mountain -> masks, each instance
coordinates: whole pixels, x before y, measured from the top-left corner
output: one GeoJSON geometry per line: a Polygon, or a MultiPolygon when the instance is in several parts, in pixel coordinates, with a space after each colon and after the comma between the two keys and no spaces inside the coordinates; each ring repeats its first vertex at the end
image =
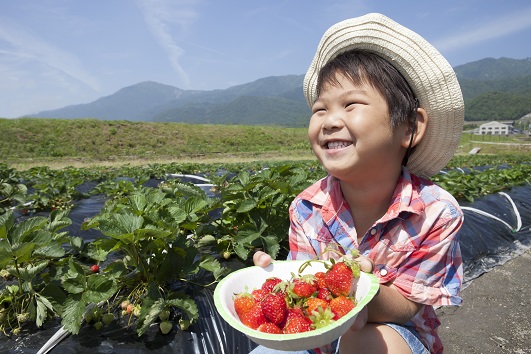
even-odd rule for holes
{"type": "Polygon", "coordinates": [[[96,118],[104,120],[119,120],[142,121],[149,121],[151,116],[149,112],[166,103],[179,98],[185,92],[175,87],[154,82],[148,81],[131,86],[123,88],[111,95],[100,98],[90,103],[67,106],[63,108],[41,112],[29,117],[48,118],[96,118]]]}
{"type": "MultiPolygon", "coordinates": [[[[120,120],[228,124],[259,125],[273,125],[299,127],[306,126],[311,113],[302,93],[303,74],[267,77],[248,83],[221,90],[202,91],[198,90],[183,90],[175,87],[154,82],[142,82],[122,89],[113,94],[90,103],[69,106],[55,110],[41,112],[29,117],[64,118],[96,118],[104,120],[120,120]]],[[[515,120],[526,114],[531,112],[531,59],[488,58],[454,67],[461,86],[465,102],[465,120],[515,120]]]]}
{"type": "Polygon", "coordinates": [[[487,58],[463,65],[454,68],[462,89],[465,102],[465,120],[469,121],[488,120],[516,120],[531,112],[531,58],[521,59],[500,58],[500,59],[487,58]]]}

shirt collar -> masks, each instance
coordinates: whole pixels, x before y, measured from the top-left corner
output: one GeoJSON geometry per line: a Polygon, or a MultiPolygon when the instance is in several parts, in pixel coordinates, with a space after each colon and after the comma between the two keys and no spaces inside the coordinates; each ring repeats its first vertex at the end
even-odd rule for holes
{"type": "MultiPolygon", "coordinates": [[[[419,178],[411,174],[407,168],[403,167],[389,207],[387,212],[380,221],[387,221],[398,216],[402,212],[409,212],[419,214],[423,212],[425,205],[420,196],[420,182],[419,178]]],[[[330,175],[328,175],[302,193],[301,198],[309,201],[314,205],[322,207],[323,216],[326,221],[335,216],[343,205],[348,208],[348,206],[342,195],[340,184],[338,179],[330,175]]]]}

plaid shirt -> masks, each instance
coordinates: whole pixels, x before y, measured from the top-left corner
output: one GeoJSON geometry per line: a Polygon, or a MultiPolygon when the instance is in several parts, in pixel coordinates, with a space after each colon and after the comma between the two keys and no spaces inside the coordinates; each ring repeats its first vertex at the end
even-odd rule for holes
{"type": "Polygon", "coordinates": [[[444,349],[436,331],[440,323],[432,306],[459,305],[462,300],[459,295],[463,276],[461,252],[457,237],[457,232],[463,223],[463,215],[455,199],[446,191],[429,181],[411,174],[404,167],[387,213],[374,223],[363,237],[359,245],[349,206],[342,196],[339,180],[331,176],[326,177],[312,185],[295,198],[290,207],[290,218],[291,222],[289,238],[290,250],[288,259],[301,260],[313,258],[317,255],[324,259],[336,256],[332,254],[324,254],[325,247],[333,247],[342,252],[358,247],[360,253],[372,259],[375,264],[374,274],[378,276],[381,284],[392,282],[401,294],[412,301],[425,305],[412,321],[423,342],[432,353],[440,353],[444,349]]]}

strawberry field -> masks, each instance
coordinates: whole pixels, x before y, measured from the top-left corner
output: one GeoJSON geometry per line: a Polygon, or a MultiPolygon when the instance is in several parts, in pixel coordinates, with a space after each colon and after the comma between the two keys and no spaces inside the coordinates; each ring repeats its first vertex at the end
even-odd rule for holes
{"type": "MultiPolygon", "coordinates": [[[[299,192],[326,174],[317,162],[299,161],[295,162],[214,164],[155,164],[139,167],[132,166],[52,169],[45,166],[19,170],[0,163],[0,329],[0,348],[39,349],[55,334],[63,334],[54,344],[60,343],[64,335],[72,334],[62,342],[78,352],[97,347],[106,341],[122,348],[141,348],[140,352],[160,351],[162,347],[185,353],[192,351],[220,353],[235,346],[247,352],[252,346],[247,339],[227,334],[229,329],[215,313],[210,295],[219,280],[232,271],[252,264],[252,254],[260,248],[279,260],[287,256],[288,205],[299,192]]],[[[527,156],[467,156],[454,158],[447,168],[431,179],[452,193],[465,208],[465,222],[461,238],[466,275],[470,280],[504,257],[509,257],[530,244],[531,164],[527,156]],[[497,245],[495,253],[488,248],[494,241],[497,245]],[[479,241],[473,238],[485,233],[479,241]]]]}

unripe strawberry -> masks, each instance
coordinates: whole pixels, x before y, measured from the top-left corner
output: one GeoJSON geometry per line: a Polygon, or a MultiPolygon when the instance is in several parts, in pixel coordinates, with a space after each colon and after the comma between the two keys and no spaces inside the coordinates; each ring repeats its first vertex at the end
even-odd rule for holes
{"type": "Polygon", "coordinates": [[[180,320],[179,318],[179,325],[181,330],[183,330],[183,331],[188,329],[190,325],[191,324],[189,320],[181,318],[180,320]]]}
{"type": "Polygon", "coordinates": [[[101,330],[102,326],[103,328],[103,323],[100,321],[96,322],[95,321],[94,325],[93,325],[96,330],[101,330]]]}
{"type": "Polygon", "coordinates": [[[168,334],[171,330],[173,326],[171,322],[167,321],[162,321],[159,325],[159,327],[161,331],[162,334],[168,334]]]}
{"type": "Polygon", "coordinates": [[[170,311],[166,309],[164,310],[163,310],[159,313],[159,317],[161,321],[165,321],[169,319],[170,313],[170,311]]]}
{"type": "Polygon", "coordinates": [[[102,320],[105,325],[109,325],[111,322],[115,320],[115,316],[114,315],[110,313],[107,313],[102,316],[102,320]]]}
{"type": "Polygon", "coordinates": [[[126,310],[127,306],[131,303],[127,300],[125,300],[121,302],[120,306],[122,310],[126,310]]]}

